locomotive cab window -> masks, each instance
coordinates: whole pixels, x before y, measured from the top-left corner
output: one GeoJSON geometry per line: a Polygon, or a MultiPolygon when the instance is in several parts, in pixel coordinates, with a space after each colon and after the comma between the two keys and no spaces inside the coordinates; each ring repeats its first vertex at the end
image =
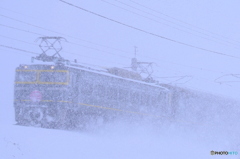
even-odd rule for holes
{"type": "Polygon", "coordinates": [[[19,82],[35,82],[37,79],[37,75],[36,71],[29,71],[21,70],[17,70],[16,75],[16,81],[19,82]]]}
{"type": "Polygon", "coordinates": [[[66,71],[41,71],[39,77],[39,81],[42,82],[51,82],[64,83],[68,82],[68,72],[66,71]]]}

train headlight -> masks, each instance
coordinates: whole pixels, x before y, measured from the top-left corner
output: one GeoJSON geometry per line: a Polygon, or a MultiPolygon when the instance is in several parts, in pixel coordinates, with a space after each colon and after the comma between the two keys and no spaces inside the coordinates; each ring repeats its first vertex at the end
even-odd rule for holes
{"type": "Polygon", "coordinates": [[[51,69],[54,69],[56,67],[52,66],[51,65],[51,69]]]}
{"type": "Polygon", "coordinates": [[[26,65],[25,64],[24,69],[27,69],[29,67],[26,65]]]}

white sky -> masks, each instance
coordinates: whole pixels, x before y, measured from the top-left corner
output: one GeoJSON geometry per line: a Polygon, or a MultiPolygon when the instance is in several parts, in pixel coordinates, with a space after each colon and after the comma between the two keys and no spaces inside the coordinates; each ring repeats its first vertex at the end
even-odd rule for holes
{"type": "MultiPolygon", "coordinates": [[[[134,46],[137,46],[137,57],[139,61],[154,62],[154,76],[161,77],[184,76],[190,76],[193,78],[185,78],[181,81],[172,83],[184,87],[200,90],[231,97],[237,99],[240,86],[239,82],[235,82],[219,84],[213,81],[217,78],[224,75],[240,73],[239,71],[240,59],[223,56],[209,52],[185,46],[150,35],[118,24],[83,11],[56,0],[52,1],[43,0],[39,1],[31,1],[23,0],[19,1],[5,0],[1,0],[0,5],[0,44],[34,52],[41,53],[35,41],[39,36],[61,36],[67,39],[68,43],[63,43],[64,52],[61,54],[66,58],[71,60],[76,59],[80,62],[103,66],[129,67],[131,58],[134,56],[134,46]],[[77,43],[77,45],[70,44],[77,43]],[[41,35],[33,34],[37,33],[41,35]]],[[[111,0],[92,0],[84,1],[69,0],[68,2],[91,11],[115,20],[158,35],[191,45],[226,54],[240,57],[239,49],[240,33],[239,28],[240,24],[239,9],[240,2],[236,0],[228,1],[220,0],[210,1],[204,0],[200,1],[190,0],[172,1],[174,0],[153,0],[147,1],[125,0],[119,1],[111,0]],[[136,2],[144,6],[138,5],[132,2],[136,2]]],[[[30,61],[30,57],[35,55],[0,47],[3,57],[4,66],[8,66],[14,68],[19,64],[25,63],[30,61]]],[[[166,83],[177,80],[179,78],[160,78],[159,81],[166,83]]],[[[227,76],[219,80],[226,81],[240,81],[232,76],[227,76]]]]}

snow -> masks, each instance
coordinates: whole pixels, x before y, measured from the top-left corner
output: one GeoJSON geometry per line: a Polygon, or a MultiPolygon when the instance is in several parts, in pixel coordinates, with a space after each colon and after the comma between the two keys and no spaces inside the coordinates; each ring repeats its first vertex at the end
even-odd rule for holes
{"type": "Polygon", "coordinates": [[[181,134],[176,135],[176,133],[165,134],[162,132],[157,134],[144,128],[135,129],[124,126],[121,128],[117,127],[118,131],[111,129],[108,131],[104,131],[96,133],[76,132],[35,128],[10,125],[4,127],[4,133],[1,133],[0,144],[1,142],[1,152],[0,157],[8,159],[14,158],[23,159],[29,159],[33,158],[38,159],[45,159],[56,158],[58,159],[71,158],[75,159],[80,158],[92,159],[93,158],[104,158],[109,159],[114,158],[118,159],[127,158],[138,158],[142,159],[149,158],[172,158],[211,158],[210,151],[215,148],[215,150],[220,147],[213,146],[203,142],[199,142],[196,138],[181,134]]]}
{"type": "MultiPolygon", "coordinates": [[[[220,151],[237,151],[226,147],[226,141],[219,138],[218,141],[212,142],[210,136],[200,137],[201,132],[177,129],[176,127],[164,127],[157,129],[147,125],[137,126],[129,125],[121,123],[115,123],[114,125],[110,125],[102,129],[92,132],[78,131],[55,130],[11,125],[1,125],[2,131],[1,132],[0,143],[1,151],[0,158],[9,159],[17,158],[18,159],[53,159],[51,158],[62,159],[70,158],[74,159],[83,158],[87,159],[100,158],[109,159],[113,158],[118,159],[127,158],[125,159],[136,158],[143,159],[150,158],[154,159],[163,158],[169,159],[182,158],[210,159],[218,157],[209,155],[211,150],[220,151]]],[[[227,156],[227,158],[235,158],[240,156],[234,155],[232,156],[227,156]]]]}
{"type": "MultiPolygon", "coordinates": [[[[141,61],[154,62],[159,66],[154,68],[154,75],[159,77],[185,76],[194,78],[188,82],[183,82],[182,87],[199,90],[239,100],[239,79],[231,74],[239,74],[239,60],[206,52],[175,44],[117,25],[63,4],[57,1],[51,1],[44,0],[36,2],[24,0],[20,1],[2,0],[0,6],[1,15],[9,16],[20,21],[1,16],[0,45],[41,53],[36,43],[32,42],[40,36],[30,32],[35,32],[43,36],[64,36],[70,43],[63,43],[63,57],[71,60],[76,59],[81,63],[92,65],[108,67],[129,67],[130,61],[134,54],[133,47],[138,45],[137,58],[141,61]],[[237,81],[234,83],[217,83],[213,81],[223,76],[218,81],[237,81]],[[5,28],[3,25],[11,26],[5,28]],[[10,27],[18,28],[12,30],[10,27]]],[[[216,117],[216,122],[209,121],[207,124],[163,123],[159,125],[149,124],[131,124],[123,122],[111,123],[94,131],[74,130],[59,130],[20,126],[16,125],[14,119],[13,95],[15,68],[22,64],[30,64],[33,54],[0,46],[1,61],[0,66],[1,77],[0,82],[0,159],[61,159],[74,158],[93,159],[97,158],[108,159],[129,159],[135,158],[144,159],[148,158],[179,159],[193,159],[239,158],[239,155],[217,156],[211,156],[209,151],[236,151],[240,153],[240,135],[239,118],[237,114],[239,107],[231,108],[225,114],[225,120],[222,124],[216,117]]],[[[173,39],[208,49],[222,52],[230,55],[239,56],[239,28],[239,2],[225,1],[194,1],[196,0],[180,1],[152,0],[148,3],[142,0],[141,3],[150,7],[196,26],[224,36],[234,40],[230,40],[214,34],[197,34],[206,38],[200,38],[160,24],[136,16],[98,1],[81,1],[71,0],[71,2],[82,7],[127,24],[173,39]]],[[[170,81],[159,78],[167,83],[174,81],[170,81]]],[[[185,30],[192,33],[190,29],[185,30]]]]}

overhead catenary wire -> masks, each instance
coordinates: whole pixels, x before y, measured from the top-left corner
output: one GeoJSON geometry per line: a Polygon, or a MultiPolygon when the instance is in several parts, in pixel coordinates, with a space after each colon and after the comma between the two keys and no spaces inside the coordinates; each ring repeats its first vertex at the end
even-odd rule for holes
{"type": "MultiPolygon", "coordinates": [[[[5,45],[1,45],[0,43],[0,47],[2,47],[14,50],[28,53],[36,55],[40,55],[40,53],[38,53],[26,50],[14,47],[5,45]]],[[[167,77],[161,77],[155,76],[158,78],[164,78],[167,80],[166,78],[169,78],[167,77]]],[[[173,77],[172,75],[172,78],[177,77],[186,77],[184,76],[175,76],[173,77]]],[[[94,65],[92,66],[97,66],[103,68],[103,67],[98,65],[94,65]]],[[[75,61],[71,61],[71,62],[76,63],[75,61]]],[[[73,53],[67,52],[68,53],[72,54],[73,53]]],[[[90,65],[92,64],[87,64],[90,65]]],[[[168,81],[170,81],[169,79],[168,81]]]]}
{"type": "MultiPolygon", "coordinates": [[[[198,69],[205,70],[204,68],[195,68],[198,69]]],[[[192,67],[190,66],[185,66],[188,67],[192,67]]],[[[165,62],[170,62],[168,61],[167,61],[165,62]]],[[[16,11],[15,13],[17,13],[16,11]]],[[[179,65],[178,63],[177,65],[179,65]]],[[[26,15],[25,14],[25,16],[26,16],[26,15]]],[[[208,70],[206,70],[206,71],[207,71],[208,70]]]]}
{"type": "Polygon", "coordinates": [[[164,13],[152,8],[142,4],[133,0],[128,0],[131,2],[137,5],[147,9],[156,13],[164,16],[179,22],[186,25],[196,28],[205,32],[207,32],[211,34],[217,36],[215,37],[220,37],[225,40],[226,40],[226,39],[236,43],[239,44],[240,42],[236,40],[228,38],[228,37],[218,34],[208,30],[195,25],[191,24],[190,23],[179,19],[164,13]]]}
{"type": "MultiPolygon", "coordinates": [[[[191,66],[183,64],[176,63],[174,62],[168,61],[161,59],[157,59],[164,62],[171,63],[175,65],[177,65],[185,67],[193,68],[201,70],[209,71],[214,72],[218,72],[223,73],[225,72],[217,71],[216,71],[209,69],[199,67],[191,66]]],[[[56,34],[56,31],[53,31],[49,29],[38,26],[37,25],[26,22],[7,16],[4,15],[4,17],[8,17],[13,20],[16,21],[32,26],[46,30],[50,31],[51,32],[55,32],[56,34]]],[[[34,32],[32,32],[28,30],[21,29],[14,27],[2,24],[0,24],[0,26],[8,27],[9,28],[14,29],[25,32],[34,34],[42,36],[46,36],[45,35],[34,32]]],[[[70,42],[71,44],[78,45],[82,47],[83,47],[96,50],[110,54],[111,54],[113,53],[107,52],[102,50],[87,46],[81,44],[73,43],[75,42],[70,42]]],[[[57,32],[57,33],[61,34],[66,35],[65,33],[57,32]]],[[[155,60],[155,58],[150,58],[153,59],[155,60]]],[[[120,55],[114,54],[118,56],[120,55]]],[[[147,57],[147,58],[149,57],[145,56],[143,57],[147,57]]],[[[67,35],[70,36],[71,38],[71,35],[67,35]]],[[[77,38],[76,36],[75,38],[77,38]]]]}
{"type": "MultiPolygon", "coordinates": [[[[88,46],[81,44],[80,44],[73,42],[68,42],[68,43],[73,45],[82,47],[90,49],[95,50],[109,54],[111,54],[125,58],[131,59],[131,58],[126,56],[117,54],[110,52],[106,51],[96,48],[88,46]]],[[[0,26],[5,27],[12,29],[18,30],[20,31],[29,33],[34,34],[40,36],[46,36],[46,35],[34,32],[27,30],[21,29],[7,25],[3,24],[0,24],[0,26]]],[[[63,34],[65,33],[60,33],[59,31],[59,34],[63,34]]]]}
{"type": "MultiPolygon", "coordinates": [[[[120,65],[124,67],[125,67],[125,65],[121,63],[117,62],[110,61],[105,59],[95,58],[97,57],[92,57],[84,55],[78,54],[80,53],[75,53],[63,50],[61,52],[68,54],[76,55],[82,57],[84,57],[90,59],[97,59],[99,61],[105,61],[109,63],[119,64],[120,65]]],[[[2,37],[13,40],[21,42],[32,45],[36,46],[40,46],[38,44],[32,43],[22,40],[21,40],[14,38],[6,36],[0,34],[0,37],[2,37]]],[[[10,47],[2,45],[2,47],[8,48],[12,48],[14,49],[14,47],[10,47]]],[[[15,48],[16,51],[18,49],[16,48],[15,48]]],[[[19,49],[23,51],[25,50],[19,49]]]]}
{"type": "MultiPolygon", "coordinates": [[[[65,53],[79,56],[91,59],[96,59],[102,61],[107,61],[105,62],[111,63],[118,64],[124,67],[125,67],[125,65],[121,63],[117,62],[115,62],[107,60],[94,57],[90,57],[90,56],[83,55],[76,53],[71,52],[62,50],[63,53],[65,53]]],[[[38,46],[37,44],[28,42],[23,40],[21,40],[14,38],[1,35],[0,36],[1,37],[2,37],[17,41],[25,43],[36,46],[38,46]]],[[[153,77],[160,78],[172,78],[177,77],[177,78],[181,77],[185,77],[188,75],[183,75],[185,76],[179,76],[163,77],[159,77],[155,76],[153,77]]],[[[87,64],[88,63],[84,63],[80,62],[83,64],[87,64]]],[[[168,83],[173,83],[169,81],[171,80],[169,80],[168,83]]],[[[160,67],[156,64],[157,67],[162,68],[160,67]]],[[[176,70],[172,70],[175,72],[176,72],[176,70]]]]}
{"type": "MultiPolygon", "coordinates": [[[[202,81],[203,80],[208,82],[210,83],[214,82],[212,80],[202,77],[197,77],[193,75],[189,74],[191,75],[186,75],[170,76],[164,76],[164,77],[162,76],[154,75],[155,78],[164,80],[168,79],[170,80],[166,80],[169,82],[167,83],[172,83],[171,78],[173,79],[174,77],[177,81],[180,78],[185,79],[181,77],[183,77],[187,78],[190,77],[191,79],[186,81],[188,82],[194,79],[197,79],[202,81]]],[[[227,74],[226,72],[213,70],[209,69],[207,69],[207,70],[196,67],[180,64],[177,63],[177,64],[173,62],[162,60],[162,62],[165,62],[170,63],[184,67],[192,68],[195,69],[199,69],[204,70],[210,72],[218,73],[223,74],[227,74]]],[[[175,72],[182,74],[186,74],[185,72],[177,70],[177,71],[170,68],[167,68],[174,71],[175,72]]],[[[163,67],[161,67],[155,63],[155,66],[161,69],[163,67]]],[[[182,84],[186,84],[184,83],[179,83],[182,84]]],[[[162,71],[158,71],[156,72],[160,72],[162,71]]]]}
{"type": "MultiPolygon", "coordinates": [[[[14,47],[0,44],[0,47],[2,47],[15,50],[28,53],[38,55],[40,55],[40,53],[38,53],[26,50],[14,47]]],[[[63,51],[69,54],[72,54],[81,56],[81,55],[74,53],[69,52],[67,51],[63,51]]],[[[170,78],[168,77],[162,77],[156,76],[154,77],[161,78],[170,78]]],[[[180,77],[186,77],[186,75],[184,76],[177,76],[180,77]]],[[[176,76],[170,76],[173,78],[174,77],[178,77],[176,76]]],[[[99,65],[95,65],[93,66],[97,66],[99,65]]],[[[98,66],[101,67],[103,66],[98,66]]],[[[91,65],[90,63],[89,65],[91,65]]]]}
{"type": "MultiPolygon", "coordinates": [[[[4,45],[0,44],[0,48],[1,47],[14,50],[17,51],[19,51],[32,54],[36,55],[40,55],[40,53],[38,53],[30,51],[23,49],[22,49],[15,47],[4,45]]],[[[188,86],[182,87],[182,86],[180,87],[185,88],[189,89],[187,88],[192,88],[192,89],[207,93],[211,93],[209,91],[203,90],[200,89],[196,87],[188,86]]],[[[101,68],[107,68],[102,66],[92,64],[87,64],[88,65],[101,68]]],[[[69,60],[71,61],[70,62],[79,64],[82,65],[80,64],[84,64],[86,63],[83,63],[69,60]]],[[[164,80],[168,81],[168,84],[173,84],[172,81],[166,79],[164,80]]],[[[213,83],[213,81],[210,82],[213,83]]],[[[226,85],[229,86],[231,85],[226,85]]]]}
{"type": "MultiPolygon", "coordinates": [[[[221,36],[222,37],[225,39],[227,39],[227,37],[225,37],[221,35],[211,32],[191,24],[178,19],[155,10],[149,7],[147,7],[137,2],[130,0],[133,3],[144,8],[148,8],[147,9],[159,14],[163,15],[167,17],[175,20],[184,24],[186,24],[192,27],[194,27],[203,31],[209,32],[209,33],[221,36]]],[[[75,37],[73,38],[89,43],[103,47],[104,47],[118,51],[128,53],[130,52],[127,52],[118,48],[115,48],[108,46],[100,44],[95,43],[97,42],[92,42],[88,40],[83,39],[75,37]]],[[[132,6],[123,2],[122,2],[118,0],[114,0],[120,3],[135,9],[150,15],[164,19],[160,17],[153,14],[140,9],[132,6]]],[[[31,16],[15,11],[12,10],[7,8],[1,7],[0,8],[1,9],[6,10],[14,13],[22,15],[28,17],[36,19],[36,17],[31,16]]],[[[175,23],[169,20],[165,19],[164,20],[175,24],[175,23]]],[[[231,40],[239,43],[239,42],[235,40],[231,40]]],[[[46,20],[44,19],[40,19],[44,21],[46,20]]],[[[74,37],[70,35],[69,35],[69,37],[74,37]]],[[[208,34],[202,33],[203,34],[207,35],[208,34]]],[[[226,41],[229,43],[231,42],[226,41]]],[[[116,4],[115,6],[117,7],[116,4]]],[[[6,15],[5,17],[7,18],[6,15]]],[[[178,25],[177,22],[176,24],[178,25]]],[[[181,26],[183,26],[182,24],[181,26]]],[[[191,29],[190,27],[189,29],[191,29]]],[[[201,33],[200,31],[199,33],[201,33]]],[[[206,37],[205,39],[207,39],[206,37]]],[[[228,38],[230,40],[232,39],[230,39],[228,38]]],[[[213,41],[212,39],[211,41],[213,41]]],[[[38,18],[39,20],[39,17],[38,18]]]]}
{"type": "Polygon", "coordinates": [[[166,77],[153,76],[154,78],[161,79],[169,82],[166,84],[174,84],[172,83],[177,84],[185,84],[191,80],[193,79],[193,77],[188,75],[184,75],[186,76],[167,76],[169,77],[165,76],[166,77]],[[183,81],[183,79],[188,79],[186,80],[185,81],[180,83],[175,83],[178,81],[183,81]],[[171,79],[173,80],[170,80],[171,79]]]}
{"type": "Polygon", "coordinates": [[[235,56],[226,54],[221,52],[215,51],[193,45],[183,42],[172,39],[164,36],[147,31],[136,27],[131,25],[127,24],[121,22],[107,17],[102,15],[89,10],[83,8],[68,2],[63,0],[58,0],[61,2],[70,6],[77,8],[81,10],[89,13],[102,18],[107,20],[118,24],[124,26],[138,31],[155,37],[159,38],[179,44],[193,48],[204,51],[220,55],[229,57],[234,58],[240,59],[240,57],[235,56]]]}
{"type": "MultiPolygon", "coordinates": [[[[211,80],[200,77],[195,77],[187,75],[177,76],[167,76],[165,77],[155,76],[156,75],[152,76],[158,79],[163,79],[165,80],[167,84],[184,84],[188,82],[194,78],[201,80],[204,80],[208,82],[212,82],[211,80]],[[175,83],[180,80],[186,78],[188,77],[192,77],[184,82],[179,83],[175,83]],[[174,81],[169,79],[170,78],[175,78],[175,80],[174,81]]],[[[3,45],[0,46],[6,48],[28,53],[35,54],[39,55],[41,53],[36,53],[22,49],[17,48],[15,47],[3,45]]],[[[81,55],[77,53],[73,53],[68,51],[61,51],[68,54],[71,54],[87,58],[92,59],[94,59],[106,61],[109,63],[109,61],[107,60],[101,59],[94,57],[87,56],[85,55],[81,55]]],[[[38,46],[37,44],[31,43],[26,41],[13,38],[1,35],[0,36],[2,37],[17,41],[25,43],[32,45],[38,46]]],[[[105,68],[105,67],[97,65],[90,64],[81,62],[80,64],[91,65],[95,67],[98,67],[105,68]]],[[[110,63],[118,64],[122,66],[126,66],[124,64],[117,62],[111,62],[110,60],[110,63]]],[[[156,67],[162,68],[161,67],[156,64],[156,67]]],[[[185,67],[189,67],[191,66],[187,66],[185,67]]],[[[179,72],[183,73],[182,71],[179,72]]],[[[73,61],[72,61],[72,62],[76,63],[73,61]]],[[[174,70],[175,72],[177,71],[175,70],[174,70]]],[[[222,71],[221,73],[223,73],[222,71]]]]}
{"type": "MultiPolygon", "coordinates": [[[[105,61],[109,63],[112,63],[121,65],[121,66],[125,67],[125,65],[121,63],[117,62],[110,61],[105,59],[95,58],[97,57],[92,57],[80,54],[67,51],[63,50],[61,51],[64,53],[75,55],[82,57],[83,57],[91,59],[96,59],[101,61],[105,61]]],[[[2,37],[13,40],[21,42],[32,45],[37,46],[38,46],[37,44],[28,42],[27,41],[21,40],[14,38],[2,35],[0,35],[0,37],[2,37]]],[[[84,63],[82,64],[86,64],[88,63],[84,63]]],[[[174,70],[175,72],[177,71],[175,70],[174,70]]]]}
{"type": "MultiPolygon", "coordinates": [[[[0,14],[0,16],[16,21],[30,26],[38,28],[51,32],[64,35],[68,37],[80,40],[90,42],[88,43],[93,43],[86,40],[80,39],[77,37],[72,36],[64,33],[59,32],[49,29],[33,24],[19,20],[5,15],[0,14]]],[[[41,36],[47,36],[45,35],[34,32],[29,31],[27,30],[21,29],[7,25],[1,24],[0,25],[1,26],[9,28],[18,30],[31,33],[41,36]]],[[[114,54],[109,52],[108,52],[98,49],[84,45],[75,43],[73,42],[68,42],[75,45],[83,46],[81,47],[89,48],[103,52],[110,54],[114,54]]],[[[108,47],[110,46],[101,45],[101,46],[113,49],[117,51],[128,53],[130,52],[122,51],[124,50],[108,47]]],[[[121,56],[125,58],[129,58],[131,57],[127,57],[122,55],[117,55],[120,56],[121,56]]],[[[96,44],[94,43],[92,44],[98,45],[100,44],[96,44]]]]}
{"type": "MultiPolygon", "coordinates": [[[[86,56],[87,55],[82,55],[78,53],[75,53],[67,51],[62,50],[63,53],[65,53],[79,56],[91,59],[96,59],[102,61],[107,61],[105,62],[111,63],[118,64],[124,67],[125,67],[125,65],[121,63],[117,62],[115,62],[107,60],[94,57],[86,56]]],[[[0,35],[0,37],[2,37],[17,41],[25,43],[36,46],[38,46],[38,44],[32,43],[22,40],[21,40],[14,38],[2,35],[0,35]]],[[[25,51],[22,49],[18,50],[17,48],[5,46],[7,48],[15,49],[16,50],[21,51],[19,50],[25,51]]],[[[160,68],[162,68],[157,65],[156,66],[160,68]]],[[[179,77],[184,77],[182,76],[176,76],[179,77]]],[[[160,78],[164,78],[164,77],[157,77],[160,78]]],[[[165,78],[169,78],[170,77],[166,77],[165,78]]],[[[173,77],[172,75],[170,78],[173,77]]],[[[4,47],[3,45],[2,47],[4,47]]],[[[85,62],[84,64],[86,64],[85,62]]],[[[176,77],[175,75],[174,77],[176,77]]]]}
{"type": "MultiPolygon", "coordinates": [[[[164,62],[170,63],[181,66],[186,67],[193,68],[201,70],[209,71],[214,72],[218,72],[222,73],[224,72],[216,71],[204,68],[191,66],[183,64],[181,64],[173,62],[168,61],[161,59],[157,59],[164,62]]],[[[29,32],[31,31],[21,29],[14,27],[3,25],[1,26],[12,28],[10,29],[15,29],[26,32],[35,34],[43,36],[45,35],[34,32],[29,32]]],[[[79,45],[79,46],[87,48],[96,50],[104,52],[104,51],[94,48],[87,46],[86,46],[79,44],[75,44],[77,43],[69,42],[75,45],[79,45]]],[[[33,24],[19,20],[17,21],[19,22],[23,22],[21,23],[29,24],[31,26],[35,26],[33,27],[37,26],[38,28],[42,28],[46,30],[51,31],[50,29],[47,29],[33,24]]],[[[107,52],[108,54],[112,54],[113,53],[107,52]]],[[[11,18],[12,20],[16,18],[11,18]]],[[[58,33],[63,34],[65,33],[61,33],[60,32],[58,33]]],[[[120,55],[114,54],[118,56],[120,55]]],[[[4,16],[7,17],[9,16],[4,16]]],[[[145,55],[144,57],[146,57],[145,55]]]]}
{"type": "MultiPolygon", "coordinates": [[[[14,50],[17,51],[23,52],[36,55],[40,55],[40,53],[33,52],[28,50],[22,49],[15,47],[4,45],[0,44],[0,48],[1,47],[14,50]]],[[[97,67],[106,68],[98,65],[97,65],[89,64],[88,65],[97,67]]],[[[81,63],[74,61],[70,60],[70,62],[80,64],[84,64],[86,63],[81,63]]]]}
{"type": "Polygon", "coordinates": [[[28,53],[32,54],[39,55],[39,53],[34,52],[22,49],[21,49],[14,47],[0,44],[0,47],[2,47],[15,50],[28,53]]]}
{"type": "MultiPolygon", "coordinates": [[[[108,46],[96,43],[97,42],[94,42],[84,39],[70,35],[63,33],[58,32],[50,29],[47,29],[43,27],[36,25],[20,20],[16,19],[17,18],[12,18],[12,17],[1,14],[0,15],[1,16],[5,18],[20,22],[21,23],[31,26],[42,29],[48,31],[53,32],[59,34],[61,34],[70,38],[71,38],[82,41],[95,45],[103,47],[114,50],[125,53],[129,53],[129,52],[122,50],[121,49],[108,46]]],[[[23,15],[28,17],[32,17],[30,16],[29,16],[13,11],[12,12],[23,15]]],[[[9,11],[11,11],[10,9],[9,11]]],[[[42,35],[41,33],[40,35],[42,35]]]]}
{"type": "Polygon", "coordinates": [[[21,29],[11,26],[3,24],[0,24],[0,26],[5,27],[12,29],[13,29],[25,32],[33,34],[40,36],[44,36],[45,35],[41,34],[27,30],[21,29]]]}
{"type": "Polygon", "coordinates": [[[131,59],[132,58],[123,55],[115,54],[111,52],[106,51],[96,48],[84,45],[72,42],[68,42],[68,43],[78,46],[85,47],[86,48],[95,50],[109,54],[115,55],[123,58],[131,59]]]}
{"type": "Polygon", "coordinates": [[[21,40],[14,38],[3,35],[0,34],[0,37],[2,37],[13,40],[17,41],[28,44],[36,46],[39,46],[36,44],[32,43],[22,40],[21,40]]]}
{"type": "MultiPolygon", "coordinates": [[[[193,66],[188,65],[184,64],[182,64],[178,63],[165,60],[157,58],[158,61],[163,61],[161,62],[169,63],[183,67],[191,68],[201,70],[213,72],[223,73],[228,74],[226,73],[221,71],[217,71],[205,68],[193,66]]],[[[37,34],[39,33],[33,32],[29,32],[26,30],[20,29],[15,27],[7,26],[9,28],[25,32],[33,34],[37,34]]],[[[68,43],[72,44],[71,43],[75,45],[79,45],[79,46],[87,48],[96,50],[100,51],[101,50],[90,47],[84,45],[71,42],[68,43]]],[[[156,60],[156,58],[152,58],[147,56],[141,56],[144,57],[149,58],[155,60],[156,60]]],[[[120,56],[116,54],[115,54],[113,55],[120,56]]],[[[38,34],[40,35],[42,35],[42,34],[38,34]]],[[[108,54],[110,53],[108,52],[107,52],[108,54]]],[[[5,26],[7,25],[2,25],[5,26]]],[[[101,51],[104,52],[106,51],[101,51]]],[[[1,23],[0,25],[1,27],[1,23]]]]}
{"type": "Polygon", "coordinates": [[[223,75],[215,79],[214,82],[221,84],[224,83],[240,83],[240,79],[240,74],[226,74],[224,75],[223,75]],[[231,79],[230,81],[230,79],[226,80],[219,80],[225,77],[230,77],[234,78],[236,79],[231,79]],[[235,80],[237,79],[235,78],[239,79],[239,80],[235,80]]]}
{"type": "Polygon", "coordinates": [[[118,0],[114,0],[118,2],[120,2],[119,3],[134,9],[140,11],[144,13],[158,18],[159,19],[163,20],[169,23],[180,26],[181,28],[173,26],[169,24],[164,23],[158,20],[156,20],[152,18],[137,13],[112,3],[105,0],[100,0],[103,2],[126,11],[138,16],[142,17],[149,20],[160,24],[165,25],[172,28],[188,34],[208,40],[213,42],[218,43],[222,45],[228,45],[230,44],[236,48],[240,48],[239,45],[232,43],[228,41],[217,38],[209,35],[203,32],[196,30],[193,29],[189,27],[179,24],[175,23],[171,21],[160,17],[145,11],[137,8],[125,3],[118,0]],[[186,29],[188,30],[183,30],[186,29]],[[201,34],[203,35],[198,35],[201,34]],[[182,29],[183,28],[185,29],[182,29]],[[217,41],[218,40],[220,41],[217,41]]]}

